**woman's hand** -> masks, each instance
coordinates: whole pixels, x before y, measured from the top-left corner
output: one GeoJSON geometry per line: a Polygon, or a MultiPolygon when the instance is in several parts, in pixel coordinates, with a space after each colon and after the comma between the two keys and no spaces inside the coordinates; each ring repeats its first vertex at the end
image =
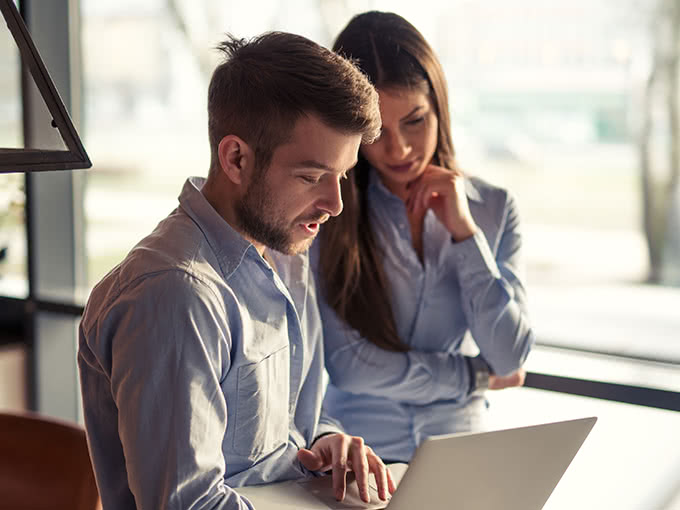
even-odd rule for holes
{"type": "Polygon", "coordinates": [[[439,220],[451,234],[455,241],[463,241],[476,233],[478,228],[471,215],[465,190],[465,177],[458,168],[450,170],[434,165],[429,165],[419,177],[407,184],[409,195],[405,205],[410,215],[431,208],[439,220]]]}
{"type": "Polygon", "coordinates": [[[506,376],[499,376],[492,374],[489,377],[489,383],[488,388],[491,390],[496,390],[514,387],[518,387],[524,384],[526,373],[525,369],[521,368],[513,373],[506,376]]]}

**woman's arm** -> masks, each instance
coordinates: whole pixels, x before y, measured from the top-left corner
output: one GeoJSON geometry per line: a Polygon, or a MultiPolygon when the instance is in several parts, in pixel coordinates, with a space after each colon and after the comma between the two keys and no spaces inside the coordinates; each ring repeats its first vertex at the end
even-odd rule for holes
{"type": "Polygon", "coordinates": [[[461,400],[468,396],[471,388],[469,359],[462,355],[443,352],[425,352],[411,351],[404,353],[384,350],[363,338],[340,319],[332,308],[322,302],[320,306],[324,328],[324,335],[326,367],[333,385],[346,392],[379,396],[405,403],[426,404],[439,400],[461,400]]]}
{"type": "Polygon", "coordinates": [[[483,357],[496,375],[507,375],[519,369],[525,360],[534,341],[534,335],[528,318],[526,293],[520,276],[521,244],[520,223],[516,204],[511,195],[507,195],[501,238],[495,258],[481,229],[472,237],[452,245],[461,288],[461,302],[472,334],[483,357]]]}

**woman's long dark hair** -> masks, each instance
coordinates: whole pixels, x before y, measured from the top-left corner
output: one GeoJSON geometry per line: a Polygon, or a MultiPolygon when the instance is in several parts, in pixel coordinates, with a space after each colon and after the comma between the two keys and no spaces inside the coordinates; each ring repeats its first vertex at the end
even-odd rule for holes
{"type": "MultiPolygon", "coordinates": [[[[389,283],[385,275],[382,260],[383,254],[375,238],[371,225],[367,195],[369,163],[359,154],[359,161],[342,187],[344,210],[342,214],[328,221],[320,235],[320,254],[321,286],[328,303],[345,322],[360,333],[365,339],[386,350],[402,352],[408,351],[409,347],[398,335],[390,301],[389,283]]],[[[336,39],[333,50],[354,60],[377,88],[385,90],[400,88],[423,89],[431,98],[438,120],[438,142],[435,154],[435,163],[446,168],[454,168],[454,151],[451,137],[447,87],[443,71],[433,50],[418,30],[402,17],[393,13],[370,11],[354,17],[336,39]]]]}

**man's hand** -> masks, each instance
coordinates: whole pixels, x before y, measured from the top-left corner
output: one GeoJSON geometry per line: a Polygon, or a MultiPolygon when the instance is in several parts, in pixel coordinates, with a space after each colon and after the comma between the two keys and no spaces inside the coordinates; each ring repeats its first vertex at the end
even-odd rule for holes
{"type": "Polygon", "coordinates": [[[489,383],[488,388],[492,390],[506,389],[505,388],[522,386],[525,380],[526,372],[522,367],[519,370],[507,376],[489,375],[489,383]]]}
{"type": "Polygon", "coordinates": [[[306,468],[312,471],[325,471],[332,469],[333,484],[336,500],[341,501],[345,498],[346,484],[346,473],[351,470],[355,475],[361,497],[364,502],[370,502],[370,497],[368,488],[369,478],[369,472],[374,474],[377,483],[378,495],[383,501],[387,499],[387,491],[391,494],[395,492],[395,485],[390,473],[382,461],[373,451],[370,447],[365,445],[362,438],[340,433],[324,435],[314,442],[311,449],[300,449],[298,453],[298,459],[306,468]]]}

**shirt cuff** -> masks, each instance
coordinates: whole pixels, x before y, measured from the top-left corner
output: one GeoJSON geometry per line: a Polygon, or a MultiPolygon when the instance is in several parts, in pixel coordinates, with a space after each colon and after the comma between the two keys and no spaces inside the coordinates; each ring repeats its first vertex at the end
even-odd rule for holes
{"type": "Polygon", "coordinates": [[[339,423],[333,419],[327,416],[322,416],[318,424],[315,435],[309,447],[311,448],[315,441],[319,439],[323,436],[336,433],[344,433],[344,431],[339,423]]]}
{"type": "Polygon", "coordinates": [[[448,249],[447,255],[456,268],[461,281],[477,277],[483,274],[487,274],[495,278],[500,278],[500,273],[493,254],[490,248],[483,232],[479,229],[474,235],[460,242],[456,242],[452,239],[448,249]]]}
{"type": "Polygon", "coordinates": [[[309,446],[310,450],[316,442],[323,437],[329,435],[339,433],[338,431],[329,431],[318,434],[315,438],[314,438],[309,446]]]}

